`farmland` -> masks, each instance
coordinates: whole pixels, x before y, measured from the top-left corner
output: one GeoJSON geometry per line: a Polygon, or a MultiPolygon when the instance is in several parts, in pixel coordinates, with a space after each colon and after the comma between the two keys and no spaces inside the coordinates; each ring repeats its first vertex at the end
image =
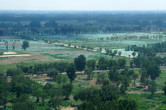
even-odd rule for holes
{"type": "MultiPolygon", "coordinates": [[[[54,110],[58,109],[66,110],[70,109],[87,110],[142,110],[160,110],[166,108],[166,89],[166,32],[163,19],[160,19],[163,24],[162,26],[156,17],[149,14],[150,18],[145,18],[144,13],[140,14],[128,14],[132,17],[130,18],[121,14],[115,14],[107,13],[103,17],[101,13],[96,14],[82,13],[63,13],[30,13],[25,14],[19,13],[11,15],[1,13],[0,20],[0,91],[0,109],[21,110],[25,107],[34,110],[54,110]],[[128,19],[126,20],[122,19],[123,17],[128,19]]],[[[163,14],[160,15],[165,18],[163,14]]]]}

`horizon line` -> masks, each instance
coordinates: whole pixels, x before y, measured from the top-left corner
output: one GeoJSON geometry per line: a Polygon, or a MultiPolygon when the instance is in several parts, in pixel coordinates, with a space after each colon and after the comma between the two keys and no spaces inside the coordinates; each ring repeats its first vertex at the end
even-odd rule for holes
{"type": "Polygon", "coordinates": [[[28,9],[24,10],[23,8],[23,10],[19,9],[13,9],[9,10],[5,9],[0,9],[0,11],[87,11],[85,12],[90,11],[97,11],[95,12],[100,11],[166,11],[166,9],[164,10],[158,10],[160,9],[152,10],[51,10],[37,9],[39,10],[33,9],[28,9]]]}

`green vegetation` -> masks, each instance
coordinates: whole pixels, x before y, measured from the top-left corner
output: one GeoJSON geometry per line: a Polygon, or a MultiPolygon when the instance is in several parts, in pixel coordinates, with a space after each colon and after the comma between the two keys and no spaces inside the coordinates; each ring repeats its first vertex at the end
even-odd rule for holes
{"type": "Polygon", "coordinates": [[[0,19],[0,92],[0,109],[25,110],[57,110],[64,109],[93,110],[160,110],[166,108],[166,71],[165,67],[166,63],[166,46],[165,29],[166,31],[164,20],[165,16],[159,14],[163,19],[159,19],[149,13],[149,18],[145,17],[144,14],[131,14],[130,17],[119,14],[111,14],[107,12],[101,16],[100,13],[93,15],[80,13],[79,16],[75,13],[71,14],[57,14],[55,17],[54,14],[42,14],[40,15],[31,13],[26,15],[21,14],[16,18],[15,13],[11,16],[6,16],[9,14],[1,14],[0,19]]]}

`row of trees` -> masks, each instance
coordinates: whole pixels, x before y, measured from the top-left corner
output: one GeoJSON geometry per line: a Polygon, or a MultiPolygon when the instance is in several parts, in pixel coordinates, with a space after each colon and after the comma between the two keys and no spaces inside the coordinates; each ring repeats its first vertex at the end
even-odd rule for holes
{"type": "Polygon", "coordinates": [[[144,56],[154,56],[158,53],[165,53],[166,51],[166,42],[162,42],[160,43],[153,44],[149,44],[146,46],[144,45],[143,47],[139,47],[135,45],[128,46],[126,49],[128,52],[129,50],[139,52],[140,57],[141,55],[144,56]]]}
{"type": "Polygon", "coordinates": [[[80,110],[102,110],[100,109],[105,110],[135,110],[137,109],[137,105],[135,101],[134,100],[124,99],[119,99],[119,97],[120,93],[118,88],[114,86],[110,85],[106,85],[101,88],[102,89],[88,88],[75,94],[74,97],[75,100],[80,100],[84,102],[77,108],[80,110]]]}
{"type": "Polygon", "coordinates": [[[92,13],[91,14],[82,12],[84,13],[69,13],[66,15],[58,13],[46,14],[42,14],[30,13],[26,15],[24,14],[20,14],[18,18],[17,13],[13,13],[12,15],[7,13],[5,14],[1,14],[0,19],[0,36],[8,36],[13,35],[24,38],[29,39],[33,39],[32,35],[37,36],[50,35],[65,34],[63,35],[70,34],[75,34],[96,33],[106,33],[127,32],[138,32],[165,31],[165,21],[163,20],[166,16],[162,13],[159,14],[160,18],[160,19],[155,15],[151,13],[148,13],[148,18],[144,13],[140,14],[129,14],[131,13],[119,14],[105,13],[104,16],[100,12],[96,14],[92,13]]]}
{"type": "MultiPolygon", "coordinates": [[[[2,84],[5,86],[0,86],[2,89],[0,99],[5,101],[1,104],[5,106],[8,101],[8,97],[7,97],[10,93],[12,97],[17,96],[12,100],[16,100],[13,105],[13,109],[16,110],[23,105],[28,108],[29,107],[35,109],[36,104],[32,104],[33,102],[31,98],[27,97],[27,94],[36,98],[36,103],[41,103],[43,107],[43,105],[48,104],[50,108],[59,109],[61,104],[62,104],[63,100],[68,100],[73,88],[72,84],[76,77],[76,70],[82,72],[84,69],[84,73],[87,74],[87,79],[92,80],[93,70],[98,69],[109,70],[108,74],[108,78],[104,76],[107,74],[102,73],[98,74],[96,83],[102,87],[98,89],[94,88],[90,88],[80,91],[74,95],[74,100],[81,100],[83,103],[77,108],[81,110],[86,109],[107,109],[112,110],[116,109],[121,110],[130,110],[137,109],[137,105],[135,101],[126,99],[119,99],[119,94],[125,94],[125,92],[133,80],[133,85],[135,85],[135,81],[138,77],[138,74],[135,73],[134,70],[128,69],[126,67],[126,62],[124,59],[112,60],[108,60],[104,58],[100,58],[98,61],[90,60],[86,61],[86,56],[80,55],[74,59],[74,63],[60,62],[51,63],[37,64],[33,66],[29,66],[17,65],[17,69],[10,69],[7,71],[7,75],[12,77],[11,83],[6,81],[5,77],[2,77],[2,84]],[[33,81],[29,78],[24,76],[25,72],[27,74],[31,73],[32,74],[41,74],[45,73],[53,79],[55,81],[60,85],[56,88],[53,84],[49,83],[43,86],[33,81]],[[66,74],[60,74],[66,71],[66,74]],[[68,84],[68,78],[71,81],[68,84]],[[24,103],[21,99],[25,99],[24,103]]],[[[158,61],[156,57],[145,57],[140,64],[141,69],[140,74],[141,72],[141,84],[146,85],[151,84],[152,89],[151,90],[152,94],[154,94],[156,85],[154,80],[160,75],[160,70],[158,65],[158,61]],[[153,81],[148,81],[151,79],[153,81]]],[[[139,59],[140,55],[138,58],[133,58],[134,66],[138,63],[134,59],[139,59]]],[[[163,90],[165,91],[165,87],[163,90]]]]}
{"type": "MultiPolygon", "coordinates": [[[[8,51],[9,47],[9,45],[11,45],[13,50],[14,51],[16,47],[16,40],[14,40],[12,44],[8,44],[10,43],[6,40],[4,40],[4,44],[6,48],[6,51],[8,51]]],[[[23,41],[22,46],[21,44],[22,49],[26,50],[29,46],[29,41],[23,41]]],[[[0,41],[1,41],[1,40],[0,39],[0,41]]]]}

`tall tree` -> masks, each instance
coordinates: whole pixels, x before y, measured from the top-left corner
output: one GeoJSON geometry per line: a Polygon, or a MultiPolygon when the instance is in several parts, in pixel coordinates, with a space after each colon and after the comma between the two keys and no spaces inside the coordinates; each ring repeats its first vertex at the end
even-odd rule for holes
{"type": "Polygon", "coordinates": [[[63,90],[63,95],[64,95],[66,100],[68,100],[70,95],[72,91],[73,86],[70,84],[65,84],[65,86],[64,84],[62,88],[63,90]]]}
{"type": "Polygon", "coordinates": [[[118,55],[121,56],[122,52],[120,51],[119,50],[118,55]]]}
{"type": "Polygon", "coordinates": [[[138,74],[134,73],[132,76],[134,81],[134,85],[135,87],[135,82],[138,77],[138,74]]]}
{"type": "Polygon", "coordinates": [[[5,110],[7,102],[8,101],[9,89],[9,84],[8,84],[6,76],[5,76],[2,74],[0,74],[0,105],[3,105],[5,110]]]}
{"type": "Polygon", "coordinates": [[[29,42],[27,41],[23,41],[22,47],[26,52],[26,50],[29,46],[29,42]]]}
{"type": "Polygon", "coordinates": [[[99,85],[101,84],[104,85],[105,80],[106,82],[106,77],[104,73],[101,73],[97,75],[97,76],[96,84],[100,84],[99,85]]]}
{"type": "Polygon", "coordinates": [[[86,61],[86,57],[83,55],[81,55],[76,58],[74,60],[75,65],[77,70],[79,71],[83,71],[85,69],[86,61]]]}
{"type": "Polygon", "coordinates": [[[62,102],[62,98],[60,97],[52,97],[49,101],[48,103],[50,107],[50,108],[54,108],[55,110],[59,110],[60,108],[60,106],[62,102]]]}
{"type": "Polygon", "coordinates": [[[76,77],[75,69],[75,65],[74,64],[70,64],[67,68],[66,73],[67,71],[67,75],[70,80],[71,85],[72,83],[72,82],[76,77]]]}
{"type": "Polygon", "coordinates": [[[142,84],[145,86],[147,83],[148,76],[147,75],[147,70],[144,68],[142,68],[141,71],[141,81],[140,79],[141,83],[142,84]]]}
{"type": "Polygon", "coordinates": [[[126,60],[124,59],[118,59],[118,63],[120,68],[122,69],[126,67],[126,60]]]}
{"type": "Polygon", "coordinates": [[[27,95],[22,95],[21,97],[17,99],[17,101],[13,104],[12,109],[13,110],[36,110],[36,108],[35,103],[34,103],[29,99],[27,95]]]}
{"type": "Polygon", "coordinates": [[[3,57],[1,56],[5,53],[4,52],[0,52],[0,56],[3,57]]]}
{"type": "Polygon", "coordinates": [[[147,70],[148,77],[149,75],[153,81],[154,80],[158,77],[159,77],[159,76],[161,72],[159,66],[156,64],[152,63],[150,64],[149,65],[149,66],[147,70]]]}
{"type": "Polygon", "coordinates": [[[12,44],[12,47],[14,51],[15,49],[16,43],[16,39],[12,44]]]}
{"type": "Polygon", "coordinates": [[[88,60],[86,64],[87,67],[92,69],[93,70],[94,70],[96,65],[96,61],[94,60],[88,60]]]}
{"type": "Polygon", "coordinates": [[[132,55],[134,58],[136,54],[136,52],[133,52],[132,55]]]}
{"type": "Polygon", "coordinates": [[[156,83],[153,79],[151,82],[151,86],[150,90],[151,92],[151,96],[153,96],[156,91],[156,83]]]}
{"type": "Polygon", "coordinates": [[[86,68],[84,72],[86,75],[87,73],[87,79],[90,80],[92,79],[93,72],[91,68],[86,68]]]}
{"type": "Polygon", "coordinates": [[[108,69],[107,68],[107,63],[108,63],[106,59],[103,57],[101,57],[98,62],[98,65],[97,65],[99,69],[104,70],[108,69]]]}
{"type": "Polygon", "coordinates": [[[47,72],[47,76],[51,77],[51,78],[55,79],[58,74],[58,71],[55,69],[49,69],[47,72]]]}
{"type": "Polygon", "coordinates": [[[165,81],[165,85],[163,89],[165,97],[166,95],[166,83],[165,81]]]}
{"type": "Polygon", "coordinates": [[[7,52],[8,50],[8,45],[9,47],[8,41],[5,41],[4,43],[6,47],[7,52]]]}

